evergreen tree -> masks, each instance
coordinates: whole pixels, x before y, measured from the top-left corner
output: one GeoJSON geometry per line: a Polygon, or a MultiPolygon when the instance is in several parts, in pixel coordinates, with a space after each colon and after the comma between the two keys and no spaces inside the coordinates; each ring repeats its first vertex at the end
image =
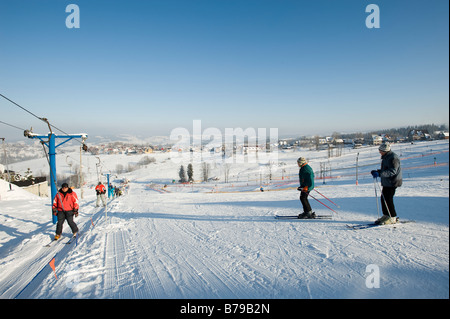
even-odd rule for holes
{"type": "Polygon", "coordinates": [[[191,182],[193,182],[194,181],[193,176],[193,165],[190,163],[187,168],[188,181],[191,182]]]}
{"type": "Polygon", "coordinates": [[[182,164],[179,171],[179,175],[180,179],[179,182],[181,183],[185,183],[187,182],[186,173],[183,165],[182,164]]]}

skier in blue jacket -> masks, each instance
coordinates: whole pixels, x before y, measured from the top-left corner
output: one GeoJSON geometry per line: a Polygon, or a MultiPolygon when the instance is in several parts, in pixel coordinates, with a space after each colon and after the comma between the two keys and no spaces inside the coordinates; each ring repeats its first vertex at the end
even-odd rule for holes
{"type": "Polygon", "coordinates": [[[298,187],[298,190],[301,191],[300,198],[303,208],[303,213],[298,215],[298,219],[312,219],[317,218],[315,214],[312,210],[308,198],[309,194],[314,188],[314,173],[312,168],[308,165],[306,160],[304,157],[300,157],[297,161],[298,165],[300,168],[299,173],[299,177],[300,187],[298,187]]]}

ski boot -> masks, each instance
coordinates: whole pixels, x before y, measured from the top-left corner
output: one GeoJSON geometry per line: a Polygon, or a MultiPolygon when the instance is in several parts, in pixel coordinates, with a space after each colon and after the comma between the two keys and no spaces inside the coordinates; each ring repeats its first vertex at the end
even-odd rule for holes
{"type": "Polygon", "coordinates": [[[380,225],[385,225],[394,224],[398,222],[398,217],[391,217],[387,215],[383,215],[382,217],[375,221],[375,224],[380,225]]]}
{"type": "Polygon", "coordinates": [[[316,217],[316,216],[315,212],[311,211],[307,212],[305,212],[301,214],[298,215],[298,218],[301,219],[315,219],[316,217]]]}

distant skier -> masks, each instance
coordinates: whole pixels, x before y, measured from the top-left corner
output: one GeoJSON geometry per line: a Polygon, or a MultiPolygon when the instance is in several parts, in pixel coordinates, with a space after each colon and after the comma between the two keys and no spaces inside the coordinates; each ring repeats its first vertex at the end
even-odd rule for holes
{"type": "Polygon", "coordinates": [[[298,219],[312,219],[317,218],[315,214],[312,210],[308,198],[309,194],[314,188],[314,173],[311,167],[307,163],[306,159],[304,157],[300,157],[297,161],[298,165],[300,168],[299,173],[299,177],[300,187],[298,187],[298,191],[301,191],[300,198],[303,208],[303,213],[298,215],[298,219]]]}
{"type": "Polygon", "coordinates": [[[73,220],[73,216],[77,217],[79,208],[77,196],[73,190],[69,188],[67,183],[63,183],[60,189],[54,199],[52,209],[53,214],[57,217],[57,222],[55,240],[58,240],[61,236],[64,222],[66,219],[70,227],[74,236],[78,233],[78,228],[76,224],[73,220]]]}
{"type": "Polygon", "coordinates": [[[374,178],[381,177],[382,192],[381,201],[383,216],[374,222],[377,224],[391,224],[396,223],[398,219],[394,204],[393,198],[396,192],[396,188],[402,186],[402,171],[399,157],[393,152],[391,150],[389,143],[380,144],[379,150],[382,160],[381,165],[381,169],[377,170],[372,170],[371,173],[374,178]]]}
{"type": "Polygon", "coordinates": [[[108,198],[112,197],[113,199],[114,197],[114,188],[112,184],[110,183],[108,186],[108,198]]]}
{"type": "Polygon", "coordinates": [[[106,188],[100,181],[97,186],[95,188],[96,194],[97,196],[96,207],[99,207],[100,203],[100,199],[102,201],[104,208],[106,205],[106,188]]]}

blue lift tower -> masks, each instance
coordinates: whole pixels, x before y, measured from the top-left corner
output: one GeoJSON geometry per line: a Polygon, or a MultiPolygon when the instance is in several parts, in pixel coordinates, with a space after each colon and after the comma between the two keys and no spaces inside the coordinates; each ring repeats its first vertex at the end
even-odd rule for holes
{"type": "MultiPolygon", "coordinates": [[[[75,138],[81,138],[83,142],[83,149],[86,151],[87,148],[84,142],[87,138],[87,134],[73,134],[57,135],[51,132],[46,135],[39,135],[32,132],[28,130],[24,131],[24,136],[33,139],[40,139],[42,144],[46,145],[48,148],[48,152],[50,171],[51,198],[51,205],[53,205],[53,201],[57,193],[56,162],[56,148],[75,138]],[[56,146],[56,139],[64,140],[56,146]]],[[[52,215],[52,221],[55,225],[57,221],[57,216],[52,215]]]]}

